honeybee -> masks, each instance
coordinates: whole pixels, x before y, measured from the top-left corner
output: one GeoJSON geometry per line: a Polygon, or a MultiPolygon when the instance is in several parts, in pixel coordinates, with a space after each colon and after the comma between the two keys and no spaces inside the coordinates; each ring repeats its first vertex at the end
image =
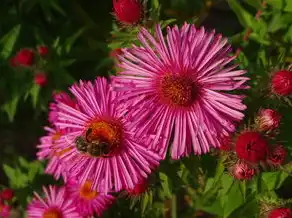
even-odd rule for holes
{"type": "Polygon", "coordinates": [[[77,150],[83,153],[87,153],[91,155],[96,157],[105,156],[110,153],[110,145],[105,141],[107,140],[97,140],[89,141],[88,138],[89,135],[92,131],[92,129],[90,129],[86,132],[86,136],[85,137],[81,136],[78,136],[75,140],[75,142],[77,150]]]}

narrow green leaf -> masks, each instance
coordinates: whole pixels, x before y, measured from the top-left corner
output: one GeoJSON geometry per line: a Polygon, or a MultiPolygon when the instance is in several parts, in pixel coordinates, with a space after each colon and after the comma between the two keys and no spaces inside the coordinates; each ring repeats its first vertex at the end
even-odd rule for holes
{"type": "Polygon", "coordinates": [[[159,0],[152,0],[152,9],[156,9],[156,11],[159,7],[159,0]]]}
{"type": "Polygon", "coordinates": [[[5,164],[3,164],[3,169],[5,173],[9,180],[10,186],[12,188],[14,188],[11,183],[14,181],[15,181],[16,176],[15,174],[15,170],[11,167],[5,164]]]}
{"type": "Polygon", "coordinates": [[[14,98],[2,106],[2,108],[8,115],[9,121],[12,122],[16,113],[17,106],[19,101],[19,96],[15,95],[17,96],[14,96],[14,98]]]}
{"type": "Polygon", "coordinates": [[[36,106],[37,104],[40,91],[40,86],[36,84],[33,84],[30,91],[30,94],[32,98],[32,103],[34,108],[36,108],[36,106]]]}
{"type": "Polygon", "coordinates": [[[241,25],[245,27],[251,27],[253,26],[254,18],[251,14],[244,9],[238,2],[237,0],[227,0],[228,3],[231,8],[236,14],[241,25]]]}
{"type": "Polygon", "coordinates": [[[142,214],[144,214],[149,202],[149,197],[148,192],[147,192],[143,194],[141,205],[141,210],[142,214]]]}
{"type": "Polygon", "coordinates": [[[163,191],[164,196],[167,197],[171,197],[172,193],[171,195],[172,192],[171,191],[171,185],[170,183],[171,181],[165,173],[161,172],[159,172],[159,176],[160,178],[161,184],[163,191]]]}
{"type": "Polygon", "coordinates": [[[85,27],[81,28],[74,34],[66,40],[64,46],[65,46],[65,50],[68,54],[69,53],[72,47],[75,42],[84,32],[87,28],[88,27],[85,27]]]}
{"type": "Polygon", "coordinates": [[[261,0],[244,0],[244,2],[256,8],[260,8],[261,6],[261,0]]]}
{"type": "MultiPolygon", "coordinates": [[[[271,0],[267,1],[267,5],[268,4],[272,6],[272,8],[280,10],[284,7],[284,3],[283,5],[284,1],[282,0],[271,0]]],[[[291,0],[287,0],[289,1],[291,0]]]]}
{"type": "Polygon", "coordinates": [[[0,39],[0,43],[1,47],[0,56],[1,58],[6,59],[10,57],[13,50],[16,42],[19,36],[21,28],[21,24],[17,25],[5,35],[0,39]]]}
{"type": "Polygon", "coordinates": [[[262,173],[262,177],[261,175],[262,181],[268,189],[269,190],[273,190],[279,188],[281,185],[285,180],[288,176],[288,174],[284,172],[264,172],[266,173],[262,173]]]}

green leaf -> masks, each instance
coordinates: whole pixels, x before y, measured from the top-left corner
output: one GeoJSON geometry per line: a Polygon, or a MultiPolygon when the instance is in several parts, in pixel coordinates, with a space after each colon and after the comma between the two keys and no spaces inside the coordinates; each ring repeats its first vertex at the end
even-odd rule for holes
{"type": "Polygon", "coordinates": [[[251,14],[244,9],[238,2],[237,0],[227,0],[228,3],[231,8],[236,14],[241,25],[245,27],[251,27],[253,26],[254,18],[251,14]]]}
{"type": "Polygon", "coordinates": [[[2,48],[2,50],[0,53],[0,58],[6,59],[10,57],[20,33],[21,25],[19,25],[21,24],[17,25],[5,35],[0,39],[0,43],[2,48]]]}
{"type": "Polygon", "coordinates": [[[26,168],[24,169],[29,169],[30,165],[28,161],[26,161],[23,157],[19,157],[18,161],[21,167],[26,168]]]}
{"type": "Polygon", "coordinates": [[[163,172],[159,172],[159,176],[161,183],[162,188],[164,196],[164,197],[169,198],[172,196],[171,185],[171,181],[168,176],[164,173],[163,172]]]}
{"type": "Polygon", "coordinates": [[[3,169],[7,177],[8,177],[11,188],[13,188],[11,182],[15,180],[16,176],[15,174],[15,170],[11,167],[5,164],[3,164],[3,169]]]}
{"type": "Polygon", "coordinates": [[[244,203],[244,198],[240,185],[240,181],[234,181],[231,186],[229,190],[228,188],[228,192],[227,192],[222,195],[221,196],[221,202],[224,209],[224,216],[222,217],[226,218],[235,210],[239,207],[244,203]]]}
{"type": "Polygon", "coordinates": [[[260,8],[261,6],[261,1],[263,0],[244,0],[244,2],[256,8],[260,8]]]}
{"type": "Polygon", "coordinates": [[[160,6],[159,1],[160,0],[152,0],[152,9],[156,9],[155,10],[159,9],[159,4],[160,6]]]}
{"type": "Polygon", "coordinates": [[[33,84],[30,90],[30,94],[32,98],[32,103],[34,108],[36,108],[37,103],[40,91],[40,86],[36,84],[33,84]]]}
{"type": "MultiPolygon", "coordinates": [[[[283,8],[284,4],[283,5],[284,1],[282,0],[270,0],[266,2],[268,3],[267,4],[271,5],[273,8],[280,10],[283,8]]],[[[289,1],[291,0],[287,0],[289,1]]]]}
{"type": "Polygon", "coordinates": [[[19,101],[19,96],[17,95],[15,95],[12,100],[11,100],[2,106],[2,110],[4,110],[8,115],[9,121],[12,122],[16,113],[17,106],[19,101]]]}
{"type": "Polygon", "coordinates": [[[65,41],[64,46],[65,46],[65,50],[68,54],[70,52],[72,47],[75,42],[84,32],[87,28],[88,27],[85,27],[81,28],[75,33],[65,41]]]}
{"type": "Polygon", "coordinates": [[[279,188],[281,185],[285,180],[288,176],[288,174],[284,172],[264,172],[266,173],[262,173],[261,177],[262,181],[269,191],[279,188]]]}
{"type": "Polygon", "coordinates": [[[292,1],[290,0],[286,0],[286,4],[284,10],[286,12],[292,12],[292,1]]]}
{"type": "Polygon", "coordinates": [[[149,197],[148,192],[147,192],[143,194],[141,205],[141,213],[144,214],[150,200],[149,198],[150,196],[149,197]]]}

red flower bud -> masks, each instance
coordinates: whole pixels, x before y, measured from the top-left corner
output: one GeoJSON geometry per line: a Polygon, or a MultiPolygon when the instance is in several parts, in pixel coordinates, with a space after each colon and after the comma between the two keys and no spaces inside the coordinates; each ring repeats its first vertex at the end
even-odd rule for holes
{"type": "Polygon", "coordinates": [[[256,172],[254,168],[249,167],[246,163],[236,163],[232,168],[231,172],[234,178],[240,180],[247,180],[251,179],[255,176],[256,172]]]}
{"type": "Polygon", "coordinates": [[[23,66],[32,66],[34,62],[34,54],[32,50],[30,49],[26,49],[26,48],[21,50],[16,54],[15,59],[16,63],[23,66]]]}
{"type": "Polygon", "coordinates": [[[11,200],[14,196],[14,191],[12,189],[6,188],[8,189],[4,189],[4,190],[0,192],[0,198],[4,200],[11,200]]]}
{"type": "Polygon", "coordinates": [[[272,78],[272,91],[276,94],[282,96],[286,96],[292,94],[292,72],[287,70],[283,70],[275,73],[272,78]]]}
{"type": "Polygon", "coordinates": [[[144,182],[141,182],[137,184],[136,184],[134,188],[130,190],[127,190],[128,194],[131,196],[135,196],[139,195],[143,193],[147,190],[148,186],[148,185],[147,181],[142,181],[144,182]]]}
{"type": "Polygon", "coordinates": [[[281,145],[277,145],[272,148],[271,149],[268,153],[267,162],[268,162],[275,165],[279,165],[283,164],[286,158],[287,154],[287,152],[285,148],[281,145]]]}
{"type": "Polygon", "coordinates": [[[281,117],[281,113],[280,115],[277,111],[270,109],[262,109],[259,114],[258,121],[259,129],[265,131],[272,130],[278,128],[280,123],[281,117]]]}
{"type": "Polygon", "coordinates": [[[114,13],[116,18],[116,19],[125,24],[131,25],[136,24],[140,21],[143,15],[143,7],[140,1],[141,0],[113,0],[114,13]]]}
{"type": "Polygon", "coordinates": [[[268,217],[271,218],[292,218],[292,212],[290,208],[277,208],[275,209],[270,212],[268,217]]]}
{"type": "Polygon", "coordinates": [[[38,52],[41,57],[45,57],[47,55],[49,50],[47,46],[38,46],[37,48],[38,52]]]}
{"type": "Polygon", "coordinates": [[[236,146],[236,152],[238,157],[242,159],[253,163],[257,163],[262,160],[266,160],[267,148],[267,143],[260,133],[256,132],[244,132],[237,137],[236,146]]]}
{"type": "Polygon", "coordinates": [[[39,72],[41,73],[36,73],[34,77],[34,83],[40,86],[41,87],[45,86],[47,83],[47,77],[45,73],[43,73],[39,72]]]}

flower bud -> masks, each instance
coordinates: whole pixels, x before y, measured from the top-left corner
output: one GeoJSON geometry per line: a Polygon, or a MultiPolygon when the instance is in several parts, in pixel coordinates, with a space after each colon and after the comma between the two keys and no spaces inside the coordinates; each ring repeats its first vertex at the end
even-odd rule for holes
{"type": "Polygon", "coordinates": [[[292,218],[292,212],[290,208],[275,208],[277,209],[273,209],[269,214],[268,218],[292,218]]]}
{"type": "Polygon", "coordinates": [[[274,74],[272,78],[272,89],[273,93],[274,93],[281,96],[287,96],[291,94],[292,94],[292,72],[287,70],[282,70],[275,73],[274,74]]]}
{"type": "Polygon", "coordinates": [[[4,190],[0,192],[0,198],[4,200],[11,200],[14,196],[14,191],[12,189],[8,188],[4,189],[4,190]]]}
{"type": "Polygon", "coordinates": [[[272,147],[270,151],[268,153],[267,162],[270,163],[274,165],[282,165],[286,159],[287,153],[286,149],[281,145],[277,145],[273,147],[272,147]]]}
{"type": "Polygon", "coordinates": [[[260,130],[267,131],[275,129],[279,127],[280,122],[281,118],[281,113],[280,115],[277,111],[270,109],[263,109],[261,110],[260,110],[257,122],[258,122],[259,128],[260,130]]]}
{"type": "Polygon", "coordinates": [[[134,25],[138,23],[139,23],[142,18],[143,14],[143,7],[140,1],[141,0],[113,0],[114,13],[117,20],[121,22],[122,23],[129,25],[134,25]]]}
{"type": "Polygon", "coordinates": [[[40,73],[36,73],[34,77],[34,83],[40,86],[41,87],[45,86],[47,83],[47,77],[45,73],[38,72],[40,73]]]}
{"type": "Polygon", "coordinates": [[[25,48],[21,50],[16,54],[15,58],[15,62],[20,65],[23,66],[32,66],[34,62],[34,52],[30,49],[25,48]]]}
{"type": "Polygon", "coordinates": [[[234,178],[240,180],[247,180],[251,179],[255,176],[256,172],[254,168],[249,167],[246,163],[236,163],[232,168],[231,172],[234,178]]]}

